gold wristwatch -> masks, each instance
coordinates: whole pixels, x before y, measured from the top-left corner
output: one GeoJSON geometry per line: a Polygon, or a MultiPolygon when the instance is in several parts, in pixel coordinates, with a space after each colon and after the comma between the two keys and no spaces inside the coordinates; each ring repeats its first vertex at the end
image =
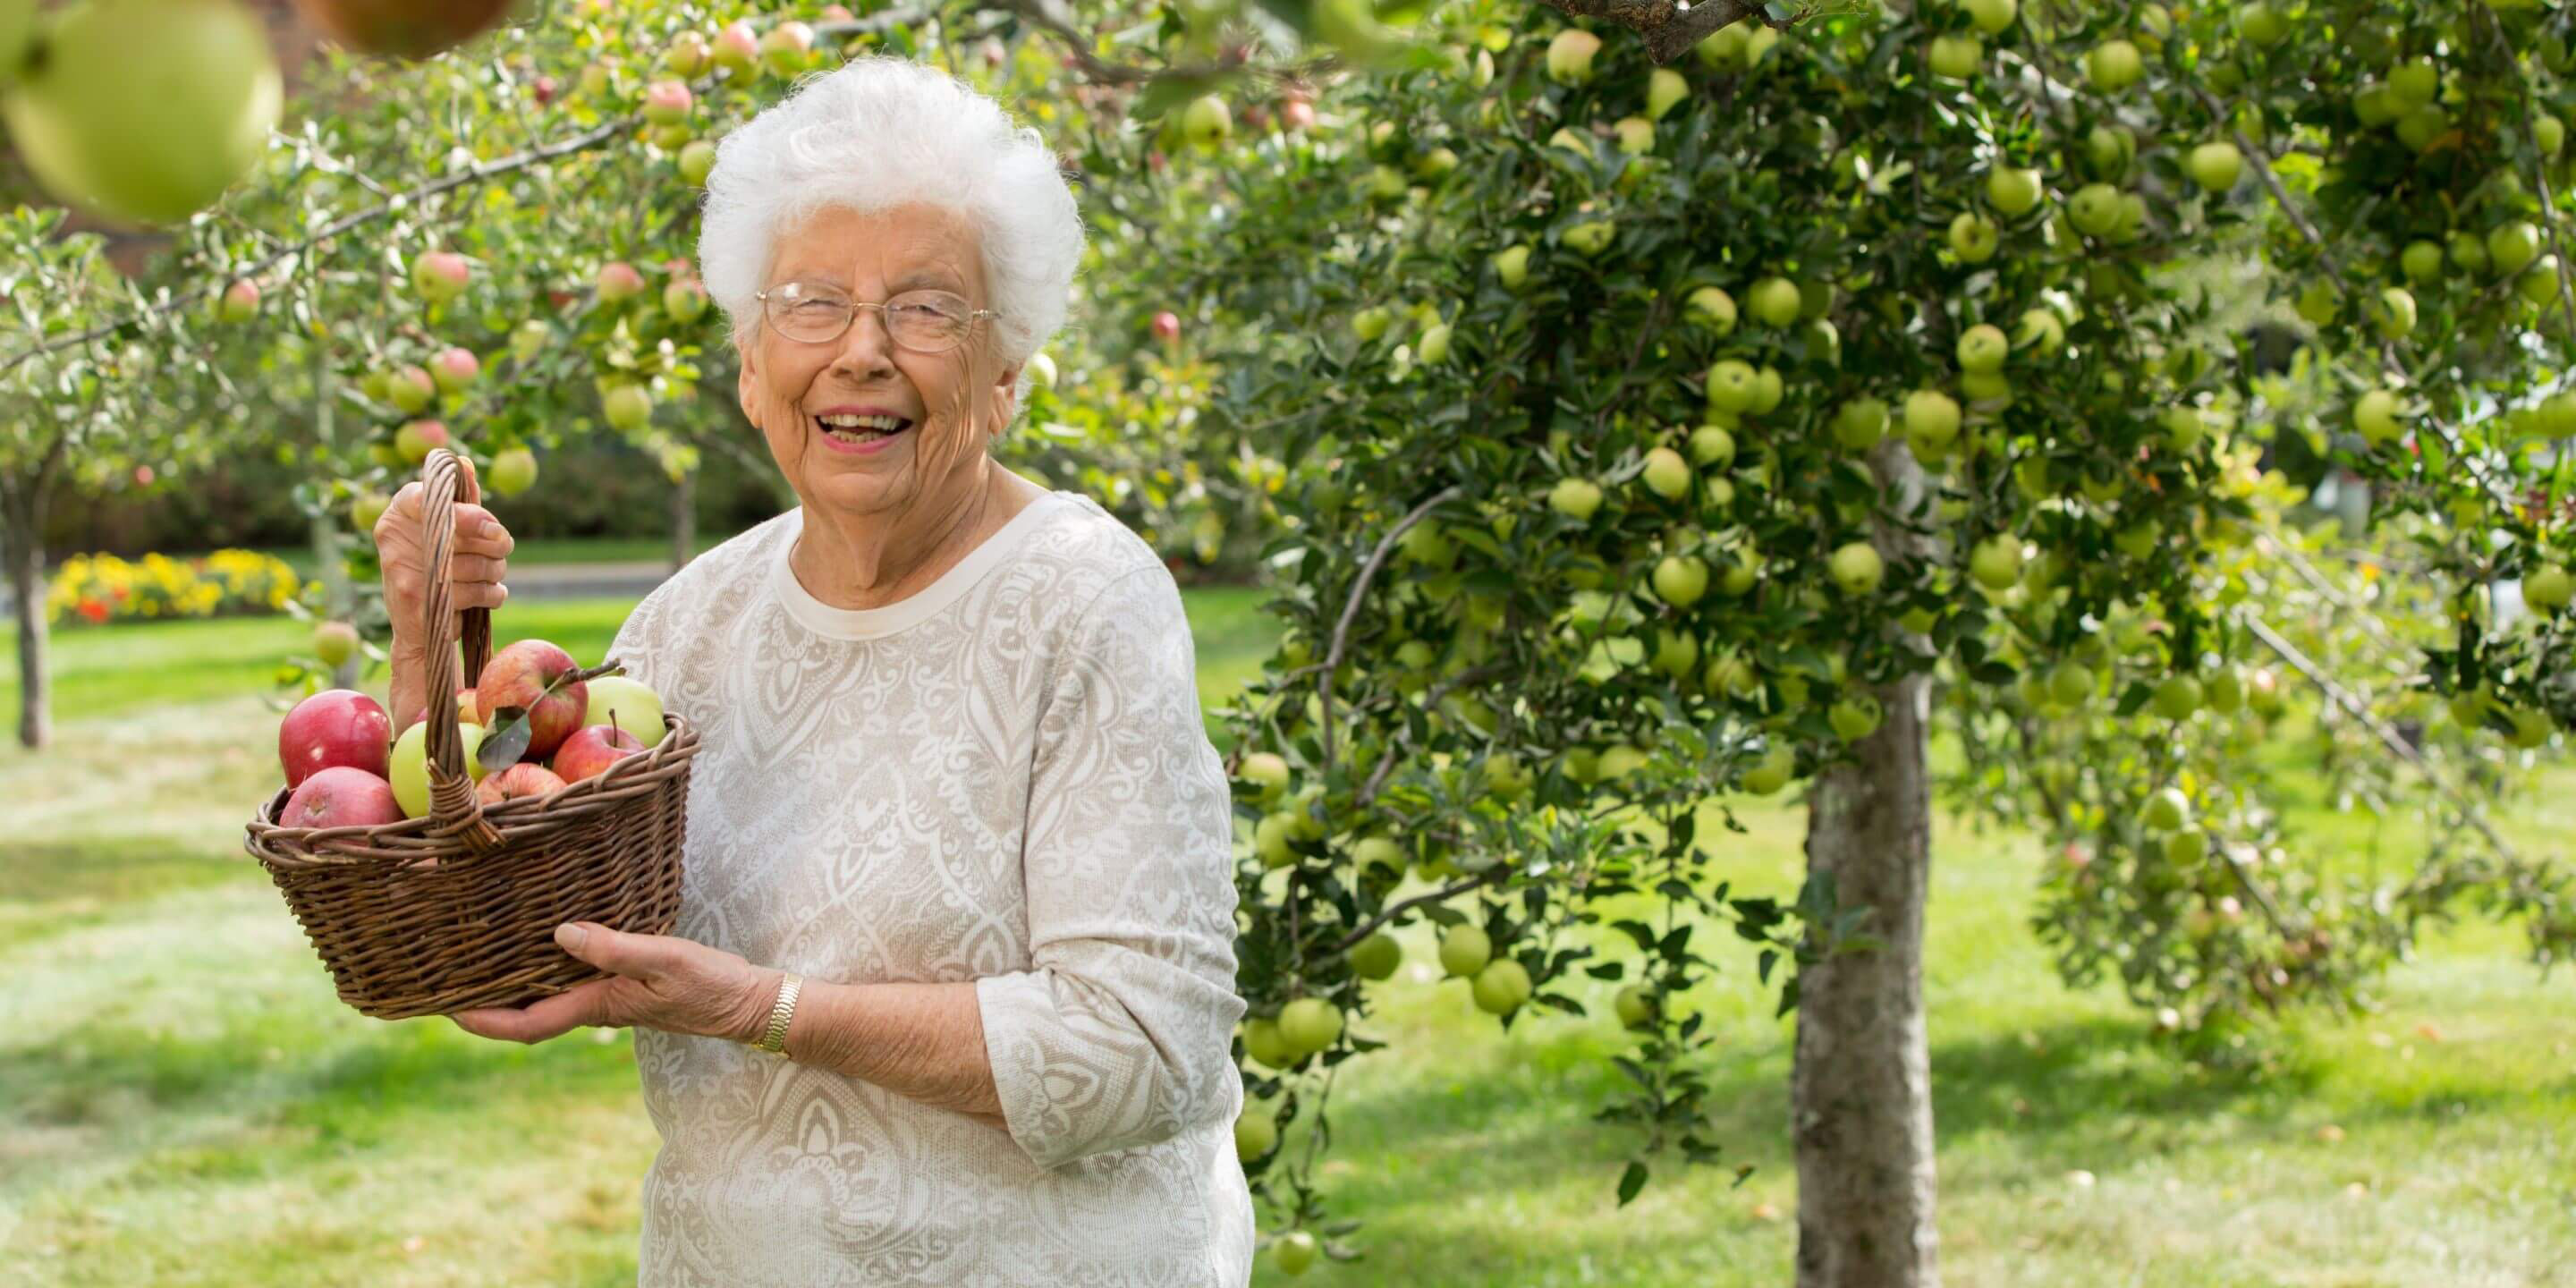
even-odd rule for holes
{"type": "Polygon", "coordinates": [[[799,975],[791,972],[785,974],[782,985],[778,993],[765,1030],[752,1044],[756,1049],[784,1055],[784,1043],[802,981],[799,975]]]}

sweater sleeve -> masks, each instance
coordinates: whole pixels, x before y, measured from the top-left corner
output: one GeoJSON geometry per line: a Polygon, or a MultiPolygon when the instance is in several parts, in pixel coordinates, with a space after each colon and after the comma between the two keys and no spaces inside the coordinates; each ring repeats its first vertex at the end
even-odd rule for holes
{"type": "Polygon", "coordinates": [[[1233,1116],[1242,1096],[1230,1038],[1246,1004],[1236,995],[1231,814],[1222,766],[1204,731],[1196,693],[1192,640],[1176,585],[1157,563],[1123,576],[1098,595],[1075,623],[1040,711],[1022,859],[1033,970],[983,977],[976,985],[989,1063],[1011,1137],[1038,1166],[1051,1168],[1096,1153],[1146,1146],[1233,1116]]]}

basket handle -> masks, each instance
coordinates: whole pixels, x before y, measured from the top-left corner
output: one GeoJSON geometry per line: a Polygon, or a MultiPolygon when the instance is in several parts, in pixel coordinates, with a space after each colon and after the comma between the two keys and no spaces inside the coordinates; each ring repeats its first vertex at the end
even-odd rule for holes
{"type": "Polygon", "coordinates": [[[451,602],[450,569],[454,552],[455,502],[480,499],[470,493],[466,468],[455,452],[443,447],[433,449],[422,465],[423,499],[421,513],[429,563],[429,583],[424,611],[430,657],[426,744],[433,835],[457,834],[479,853],[498,848],[500,836],[483,815],[465,759],[459,725],[455,674],[447,663],[459,641],[454,637],[461,630],[466,675],[479,677],[491,654],[490,609],[476,607],[457,612],[451,602]]]}

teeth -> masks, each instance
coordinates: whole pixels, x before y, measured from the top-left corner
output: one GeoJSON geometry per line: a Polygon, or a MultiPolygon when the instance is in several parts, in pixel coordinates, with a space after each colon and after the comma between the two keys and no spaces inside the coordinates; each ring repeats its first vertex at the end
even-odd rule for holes
{"type": "Polygon", "coordinates": [[[818,418],[825,427],[844,429],[871,429],[883,431],[893,431],[903,423],[902,418],[891,416],[871,416],[837,415],[818,418]]]}

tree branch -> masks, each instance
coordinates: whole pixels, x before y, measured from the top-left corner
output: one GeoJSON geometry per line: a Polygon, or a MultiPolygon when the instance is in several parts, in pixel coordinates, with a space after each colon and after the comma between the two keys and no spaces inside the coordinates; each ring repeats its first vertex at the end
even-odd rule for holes
{"type": "Polygon", "coordinates": [[[1510,864],[1498,862],[1493,868],[1473,878],[1392,904],[1360,925],[1335,946],[1337,952],[1347,952],[1387,922],[1404,911],[1418,905],[1443,901],[1494,882],[1512,871],[1510,864]]]}
{"type": "Polygon", "coordinates": [[[1708,0],[1695,6],[1675,0],[1542,0],[1547,5],[1571,16],[1590,17],[1632,30],[1643,36],[1651,59],[1658,65],[1669,64],[1714,32],[1749,17],[1785,30],[1790,22],[1770,19],[1764,5],[1753,0],[1708,0]]]}
{"type": "Polygon", "coordinates": [[[2434,790],[2460,812],[2463,818],[2483,836],[2496,853],[2510,862],[2519,862],[2515,850],[2488,824],[2480,813],[2402,736],[2337,683],[2293,644],[2250,612],[2241,612],[2238,617],[2259,640],[2320,688],[2332,702],[2357,719],[2393,753],[2416,769],[2434,790]]]}
{"type": "Polygon", "coordinates": [[[1347,637],[1363,603],[1369,586],[1402,535],[1439,505],[1461,494],[1461,487],[1452,484],[1419,503],[1382,538],[1363,567],[1354,584],[1333,632],[1319,688],[1323,759],[1328,774],[1334,762],[1333,681],[1346,653],[1347,637]]]}

